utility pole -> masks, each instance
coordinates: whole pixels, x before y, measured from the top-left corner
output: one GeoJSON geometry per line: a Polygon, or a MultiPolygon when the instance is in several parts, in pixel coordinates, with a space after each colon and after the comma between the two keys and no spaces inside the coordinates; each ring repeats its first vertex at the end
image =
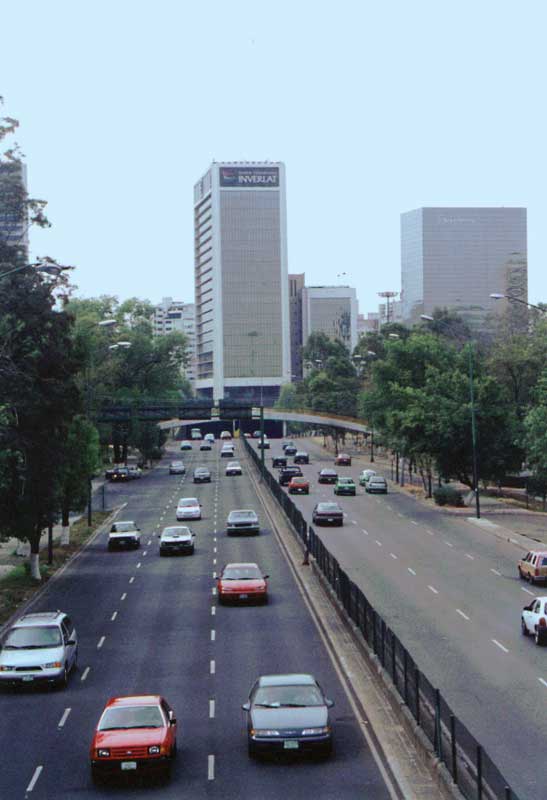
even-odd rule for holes
{"type": "Polygon", "coordinates": [[[265,463],[264,440],[264,408],[262,404],[260,406],[260,435],[261,457],[261,473],[264,477],[265,469],[265,463]]]}

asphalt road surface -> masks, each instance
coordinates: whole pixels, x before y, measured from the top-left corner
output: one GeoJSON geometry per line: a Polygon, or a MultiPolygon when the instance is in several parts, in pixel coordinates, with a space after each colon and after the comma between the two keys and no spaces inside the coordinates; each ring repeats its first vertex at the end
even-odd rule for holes
{"type": "MultiPolygon", "coordinates": [[[[536,596],[547,595],[547,588],[520,582],[516,567],[519,550],[465,519],[449,517],[422,506],[405,494],[369,495],[359,486],[355,497],[335,497],[332,485],[317,485],[317,473],[325,466],[333,467],[333,457],[308,440],[298,439],[298,447],[309,452],[312,463],[301,467],[311,484],[310,496],[292,496],[310,524],[313,506],[321,500],[337,500],[345,513],[344,528],[313,527],[343,567],[413,655],[418,665],[485,749],[522,800],[536,800],[547,795],[547,647],[537,647],[531,638],[523,637],[520,630],[520,610],[536,596]]],[[[265,464],[271,468],[271,456],[282,454],[280,440],[272,440],[265,464]]],[[[358,467],[337,467],[338,474],[351,476],[358,482],[358,467]]]]}
{"type": "Polygon", "coordinates": [[[228,800],[252,797],[266,799],[315,797],[336,800],[364,797],[380,800],[390,797],[377,765],[365,743],[347,697],[246,474],[239,477],[225,477],[219,442],[211,453],[182,453],[188,469],[186,480],[168,474],[168,460],[142,480],[109,487],[109,501],[128,502],[117,518],[135,520],[143,532],[140,551],[107,552],[107,533],[98,536],[33,605],[35,611],[63,609],[73,617],[79,637],[79,664],[66,689],[7,692],[0,693],[0,799],[24,798],[73,799],[87,797],[221,798],[228,800]],[[335,756],[326,762],[294,761],[251,762],[247,754],[244,713],[240,707],[257,675],[280,672],[312,672],[334,702],[335,756]],[[162,693],[174,709],[178,720],[178,754],[170,784],[122,784],[105,788],[94,788],[90,777],[88,749],[96,722],[108,697],[136,693],[162,693]],[[255,560],[270,577],[270,603],[255,607],[219,607],[214,592],[214,576],[225,562],[255,560]],[[173,524],[178,497],[197,496],[203,504],[203,519],[190,524],[197,536],[194,556],[159,558],[157,537],[164,525],[173,524]],[[229,510],[240,507],[255,507],[264,528],[258,537],[227,537],[223,528],[229,510]],[[211,467],[213,483],[193,486],[190,469],[199,465],[211,467]]]}

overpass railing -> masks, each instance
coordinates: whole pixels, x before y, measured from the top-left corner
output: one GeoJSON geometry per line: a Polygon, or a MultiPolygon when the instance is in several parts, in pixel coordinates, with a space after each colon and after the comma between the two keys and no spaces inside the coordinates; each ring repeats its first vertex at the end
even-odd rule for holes
{"type": "MultiPolygon", "coordinates": [[[[318,568],[338,599],[346,614],[379,660],[384,670],[384,676],[388,678],[420,728],[427,738],[440,762],[445,765],[462,795],[468,800],[519,800],[517,794],[512,790],[496,765],[466,726],[454,713],[440,692],[420,669],[412,656],[381,615],[368,600],[365,594],[350,578],[311,526],[307,524],[301,512],[268,469],[264,468],[262,475],[266,484],[293,527],[307,554],[313,557],[318,568]]],[[[260,454],[243,438],[247,452],[261,472],[260,454]]]]}

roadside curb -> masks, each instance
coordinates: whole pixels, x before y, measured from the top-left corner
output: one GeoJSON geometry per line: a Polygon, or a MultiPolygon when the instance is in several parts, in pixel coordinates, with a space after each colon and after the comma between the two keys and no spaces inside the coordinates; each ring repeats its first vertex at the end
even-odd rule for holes
{"type": "Polygon", "coordinates": [[[102,534],[115,517],[127,504],[124,503],[115,509],[110,514],[97,529],[93,535],[53,574],[45,584],[38,589],[32,597],[18,608],[0,627],[0,636],[23,614],[27,612],[32,605],[45,594],[51,583],[58,579],[64,572],[94,541],[101,534],[102,534]]]}

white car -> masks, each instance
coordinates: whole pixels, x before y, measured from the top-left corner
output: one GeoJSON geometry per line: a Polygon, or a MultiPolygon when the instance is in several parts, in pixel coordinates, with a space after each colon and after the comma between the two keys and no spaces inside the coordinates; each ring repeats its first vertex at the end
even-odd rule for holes
{"type": "Polygon", "coordinates": [[[226,440],[230,440],[232,439],[232,435],[230,431],[228,431],[224,430],[226,431],[222,431],[220,435],[220,439],[226,440]]]}
{"type": "Polygon", "coordinates": [[[214,433],[206,433],[204,439],[213,443],[214,443],[215,439],[215,437],[214,433]]]}
{"type": "Polygon", "coordinates": [[[242,475],[242,469],[240,463],[237,461],[232,461],[227,464],[226,468],[225,473],[228,476],[238,475],[242,475]]]}
{"type": "Polygon", "coordinates": [[[108,544],[108,549],[112,550],[117,547],[123,547],[140,548],[140,530],[134,521],[117,521],[112,524],[109,535],[108,544]]]}
{"type": "Polygon", "coordinates": [[[197,498],[181,498],[178,503],[176,513],[176,520],[195,519],[201,519],[201,505],[197,498]]]}
{"type": "Polygon", "coordinates": [[[220,455],[221,458],[229,457],[233,457],[234,455],[234,446],[232,445],[223,445],[220,455]]]}
{"type": "Polygon", "coordinates": [[[195,535],[188,526],[171,526],[165,528],[162,532],[159,544],[159,552],[160,556],[171,554],[186,553],[193,554],[195,546],[195,535]]]}
{"type": "Polygon", "coordinates": [[[547,642],[547,596],[536,597],[529,605],[524,607],[521,617],[521,628],[523,636],[533,635],[537,645],[541,645],[547,642]]]}

